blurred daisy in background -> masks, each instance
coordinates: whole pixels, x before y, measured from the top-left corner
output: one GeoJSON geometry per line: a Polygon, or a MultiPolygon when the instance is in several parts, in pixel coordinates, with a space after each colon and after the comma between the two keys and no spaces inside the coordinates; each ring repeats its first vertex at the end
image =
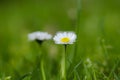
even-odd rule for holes
{"type": "Polygon", "coordinates": [[[40,41],[44,40],[48,40],[52,38],[52,35],[46,32],[42,32],[39,31],[35,32],[28,34],[28,38],[30,41],[37,40],[42,40],[40,41]]]}
{"type": "Polygon", "coordinates": [[[37,41],[40,45],[43,41],[44,40],[48,40],[52,38],[52,35],[46,32],[43,32],[38,31],[28,34],[28,37],[29,41],[37,41]]]}
{"type": "Polygon", "coordinates": [[[54,40],[56,44],[73,44],[76,40],[77,37],[75,33],[73,32],[59,32],[54,36],[53,40],[54,40]]]}

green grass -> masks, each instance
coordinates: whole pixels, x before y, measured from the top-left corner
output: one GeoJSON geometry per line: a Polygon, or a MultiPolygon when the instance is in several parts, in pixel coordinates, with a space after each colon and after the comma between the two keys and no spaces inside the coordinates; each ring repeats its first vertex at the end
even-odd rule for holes
{"type": "Polygon", "coordinates": [[[105,0],[107,1],[101,0],[63,0],[59,1],[53,0],[32,0],[16,1],[12,0],[8,1],[0,1],[0,39],[0,80],[43,80],[39,64],[41,60],[41,54],[44,54],[44,68],[45,72],[46,80],[61,80],[61,76],[60,67],[62,53],[64,52],[64,46],[60,45],[56,45],[52,40],[44,42],[42,46],[42,52],[40,46],[35,42],[29,42],[27,38],[28,33],[35,31],[46,31],[54,35],[58,31],[75,31],[78,37],[76,43],[72,45],[68,45],[66,52],[66,72],[67,80],[120,80],[120,25],[119,20],[120,22],[120,9],[119,0],[105,0]]]}

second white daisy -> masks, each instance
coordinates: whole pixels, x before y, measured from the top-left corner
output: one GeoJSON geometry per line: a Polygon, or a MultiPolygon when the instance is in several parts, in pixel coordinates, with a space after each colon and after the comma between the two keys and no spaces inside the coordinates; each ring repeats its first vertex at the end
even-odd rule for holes
{"type": "Polygon", "coordinates": [[[76,40],[77,37],[75,33],[73,32],[59,32],[54,36],[53,40],[54,40],[56,44],[73,44],[76,40]]]}

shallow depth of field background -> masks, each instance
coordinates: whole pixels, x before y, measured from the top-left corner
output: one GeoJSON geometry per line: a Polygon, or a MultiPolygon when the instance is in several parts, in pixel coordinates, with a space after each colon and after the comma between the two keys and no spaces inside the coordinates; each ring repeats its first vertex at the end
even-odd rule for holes
{"type": "MultiPolygon", "coordinates": [[[[120,0],[81,0],[81,4],[80,2],[79,6],[77,0],[0,0],[0,78],[10,76],[14,79],[16,80],[21,76],[32,71],[35,67],[36,65],[35,60],[36,62],[36,57],[40,50],[38,45],[34,42],[29,42],[28,39],[27,34],[36,31],[46,31],[54,35],[58,31],[75,31],[75,33],[77,28],[79,34],[77,34],[78,37],[77,44],[72,45],[68,46],[67,58],[70,60],[74,59],[73,58],[75,45],[78,45],[77,46],[74,65],[76,65],[81,61],[85,61],[89,58],[93,65],[94,63],[97,67],[96,72],[98,80],[104,80],[100,78],[102,78],[101,73],[99,73],[100,71],[108,77],[110,72],[111,74],[111,80],[115,79],[113,74],[114,74],[120,79],[120,44],[120,0]],[[81,7],[81,10],[79,14],[78,13],[77,7],[81,7]],[[76,20],[80,19],[79,22],[76,20]]],[[[52,68],[48,70],[46,70],[48,76],[51,77],[51,80],[55,78],[56,74],[58,74],[59,70],[60,55],[63,50],[63,46],[61,45],[56,45],[52,40],[50,41],[46,41],[44,44],[45,49],[46,47],[45,53],[48,58],[54,62],[50,62],[46,60],[46,66],[52,68]]],[[[80,78],[85,78],[83,77],[88,74],[86,74],[80,70],[84,69],[82,64],[77,67],[79,76],[80,74],[80,78]]],[[[88,72],[89,74],[89,69],[88,72]]]]}

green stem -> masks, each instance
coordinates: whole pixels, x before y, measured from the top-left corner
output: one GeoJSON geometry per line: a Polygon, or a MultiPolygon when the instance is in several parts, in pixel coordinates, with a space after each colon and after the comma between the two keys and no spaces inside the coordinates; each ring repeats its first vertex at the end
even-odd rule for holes
{"type": "Polygon", "coordinates": [[[44,67],[44,62],[45,61],[41,60],[41,69],[43,80],[46,80],[45,72],[44,67]]]}
{"type": "Polygon", "coordinates": [[[66,53],[66,49],[67,45],[65,45],[65,53],[62,53],[62,54],[61,67],[61,74],[62,80],[66,80],[66,55],[65,57],[66,53]]]}
{"type": "Polygon", "coordinates": [[[44,42],[37,40],[35,40],[39,43],[41,50],[41,54],[42,52],[41,57],[41,61],[40,65],[42,76],[43,80],[46,80],[46,78],[44,66],[44,59],[43,48],[42,43],[44,42]]]}

